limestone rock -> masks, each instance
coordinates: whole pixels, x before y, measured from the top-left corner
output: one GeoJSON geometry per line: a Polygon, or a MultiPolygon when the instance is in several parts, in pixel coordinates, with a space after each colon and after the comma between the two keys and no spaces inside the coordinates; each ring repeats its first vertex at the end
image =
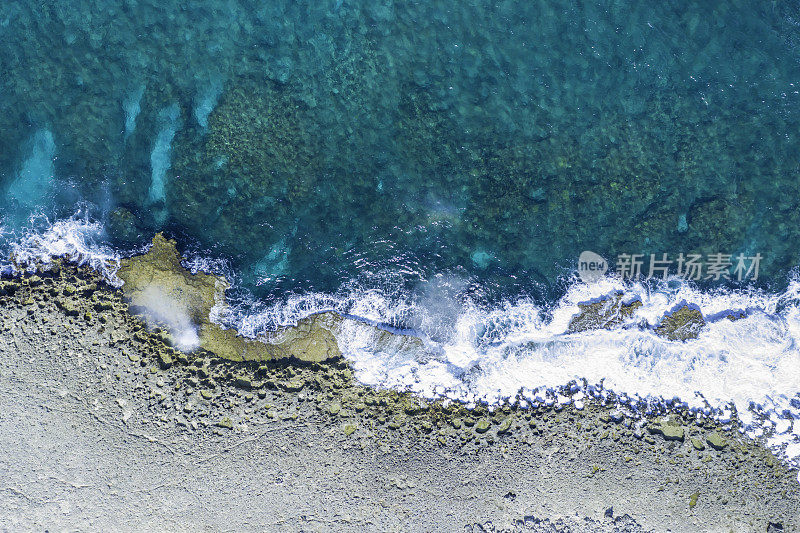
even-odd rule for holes
{"type": "Polygon", "coordinates": [[[306,361],[318,362],[341,355],[333,332],[342,318],[332,313],[314,315],[303,320],[296,326],[284,328],[263,338],[249,339],[211,322],[209,317],[213,306],[225,307],[225,290],[230,286],[225,278],[200,272],[193,274],[182,266],[174,241],[168,240],[160,233],[154,237],[150,250],[145,254],[123,260],[117,274],[124,282],[123,291],[134,311],[143,314],[155,325],[165,325],[169,331],[170,342],[180,346],[177,337],[196,329],[199,334],[199,346],[224,358],[237,361],[250,360],[258,361],[294,357],[306,361]]]}
{"type": "Polygon", "coordinates": [[[218,421],[215,425],[222,428],[231,429],[233,428],[233,424],[232,420],[228,417],[223,417],[222,419],[218,421]]]}

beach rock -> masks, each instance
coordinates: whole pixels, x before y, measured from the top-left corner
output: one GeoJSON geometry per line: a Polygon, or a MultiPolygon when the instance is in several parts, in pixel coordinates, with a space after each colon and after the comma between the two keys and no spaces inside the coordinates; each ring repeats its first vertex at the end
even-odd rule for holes
{"type": "Polygon", "coordinates": [[[162,369],[167,369],[171,367],[173,363],[172,355],[165,351],[159,351],[158,356],[159,364],[162,369]]]}
{"type": "Polygon", "coordinates": [[[610,414],[610,419],[616,423],[621,423],[625,418],[625,416],[623,412],[619,411],[615,411],[610,414]]]}
{"type": "Polygon", "coordinates": [[[233,429],[233,424],[232,420],[228,417],[224,417],[214,424],[218,427],[229,429],[233,429]]]}
{"type": "Polygon", "coordinates": [[[56,301],[57,307],[63,311],[67,316],[78,316],[80,311],[79,307],[75,303],[69,299],[60,299],[56,301]]]}
{"type": "Polygon", "coordinates": [[[168,240],[160,233],[154,237],[150,250],[145,254],[123,260],[118,275],[124,282],[123,291],[134,312],[138,311],[154,323],[166,325],[173,344],[179,335],[199,330],[199,346],[224,358],[234,360],[265,360],[292,357],[308,361],[321,361],[341,354],[331,331],[338,318],[315,315],[302,321],[295,327],[285,328],[263,339],[248,339],[209,321],[213,306],[225,307],[225,290],[230,286],[223,277],[200,272],[193,274],[182,266],[174,241],[168,240]]]}
{"type": "Polygon", "coordinates": [[[16,280],[0,280],[0,296],[9,296],[13,295],[18,291],[20,287],[20,283],[16,280]]]}
{"type": "Polygon", "coordinates": [[[685,429],[681,426],[668,423],[664,423],[649,428],[649,431],[654,434],[661,434],[666,441],[684,441],[685,429]]]}
{"type": "Polygon", "coordinates": [[[252,381],[248,377],[240,376],[235,379],[234,385],[238,388],[246,390],[250,390],[252,387],[252,381]]]}
{"type": "Polygon", "coordinates": [[[303,389],[305,384],[304,381],[297,379],[283,383],[282,386],[283,390],[290,392],[298,392],[303,389]]]}
{"type": "Polygon", "coordinates": [[[728,445],[727,441],[720,436],[718,432],[713,432],[706,437],[706,441],[710,446],[716,450],[722,450],[728,445]]]}

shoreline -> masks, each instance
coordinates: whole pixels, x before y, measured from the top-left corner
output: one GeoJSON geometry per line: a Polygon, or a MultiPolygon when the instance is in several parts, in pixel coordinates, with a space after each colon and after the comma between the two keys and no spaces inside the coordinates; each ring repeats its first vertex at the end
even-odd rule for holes
{"type": "Polygon", "coordinates": [[[409,393],[377,390],[358,384],[342,357],[316,362],[289,360],[238,362],[221,359],[202,349],[196,358],[168,347],[169,339],[158,331],[148,331],[141,319],[130,314],[121,291],[106,286],[92,271],[61,264],[56,271],[1,282],[0,381],[5,398],[0,405],[0,444],[8,453],[4,470],[12,473],[1,492],[6,515],[0,521],[19,529],[100,529],[126,523],[131,529],[200,530],[409,530],[454,531],[491,521],[496,528],[555,531],[558,519],[576,531],[770,531],[799,531],[800,487],[795,470],[789,469],[760,444],[714,422],[691,420],[679,411],[668,420],[649,419],[643,428],[614,408],[590,402],[584,407],[522,409],[506,405],[493,410],[422,400],[409,393]]]}

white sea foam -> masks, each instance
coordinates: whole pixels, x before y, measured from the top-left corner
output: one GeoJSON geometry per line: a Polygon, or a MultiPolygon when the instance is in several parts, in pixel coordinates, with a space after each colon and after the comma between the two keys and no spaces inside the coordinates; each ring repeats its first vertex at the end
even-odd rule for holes
{"type": "Polygon", "coordinates": [[[144,289],[138,297],[137,303],[144,308],[148,321],[152,320],[156,323],[165,324],[171,333],[176,346],[181,350],[190,351],[198,347],[200,343],[197,326],[192,321],[187,310],[171,296],[155,285],[144,289]]]}
{"type": "Polygon", "coordinates": [[[46,267],[56,258],[62,258],[79,265],[87,265],[101,273],[111,285],[121,285],[121,280],[115,276],[120,264],[120,256],[118,252],[103,243],[104,229],[101,224],[90,219],[85,213],[80,212],[69,218],[50,222],[47,217],[40,215],[30,217],[28,229],[21,232],[13,232],[4,228],[0,228],[4,240],[8,245],[4,248],[7,253],[0,263],[4,272],[12,273],[22,270],[30,270],[40,267],[46,267]]]}
{"type": "MultiPolygon", "coordinates": [[[[702,291],[676,280],[657,289],[640,284],[625,284],[611,276],[591,285],[574,283],[560,300],[546,309],[527,299],[486,308],[465,300],[448,304],[461,306],[448,335],[443,335],[441,322],[416,322],[427,347],[423,352],[376,352],[370,329],[346,326],[339,340],[343,353],[352,363],[359,379],[369,385],[414,391],[428,397],[445,397],[471,403],[479,400],[494,404],[507,400],[549,404],[574,402],[576,397],[559,393],[572,382],[572,392],[579,391],[581,405],[586,394],[606,399],[613,390],[620,402],[640,412],[671,406],[686,407],[724,422],[730,420],[735,408],[744,431],[753,436],[765,435],[773,451],[800,467],[800,281],[792,279],[784,292],[774,293],[750,290],[702,291]],[[626,322],[614,328],[567,334],[569,322],[580,309],[577,304],[620,293],[626,301],[640,300],[642,304],[626,322]],[[708,322],[698,338],[684,342],[670,341],[655,334],[652,329],[662,318],[684,304],[699,309],[708,322]],[[726,316],[743,313],[745,317],[732,321],[726,316]]],[[[279,325],[327,307],[376,323],[399,324],[411,317],[431,314],[420,306],[442,307],[439,299],[388,297],[379,291],[353,291],[338,299],[319,295],[296,296],[261,312],[238,317],[238,322],[246,333],[257,333],[264,324],[279,325]]]]}
{"type": "MultiPolygon", "coordinates": [[[[671,406],[683,406],[724,421],[737,414],[742,430],[752,436],[763,436],[775,453],[800,467],[800,280],[792,278],[784,291],[777,293],[754,290],[703,291],[676,280],[656,288],[606,277],[590,285],[574,282],[559,301],[545,307],[527,299],[484,307],[458,294],[459,280],[443,280],[413,296],[388,283],[385,290],[363,288],[354,283],[335,294],[289,294],[278,303],[232,306],[218,319],[237,326],[243,334],[251,336],[323,310],[335,310],[366,323],[400,327],[412,323],[425,344],[422,350],[375,348],[373,330],[348,321],[339,338],[340,347],[364,384],[410,390],[429,397],[443,397],[472,403],[479,401],[584,405],[586,398],[613,399],[629,410],[644,411],[671,406]],[[643,303],[626,322],[612,328],[567,334],[569,322],[579,310],[578,304],[621,293],[625,301],[639,300],[643,303]],[[670,341],[654,334],[652,327],[681,304],[698,308],[708,322],[697,339],[684,342],[670,341]],[[446,320],[430,320],[437,310],[446,309],[446,320]],[[731,322],[726,315],[743,312],[745,317],[731,322]]],[[[119,255],[100,244],[103,227],[78,215],[16,239],[9,249],[24,263],[46,262],[50,256],[63,256],[80,263],[92,265],[113,281],[119,255]]],[[[197,257],[189,261],[194,270],[218,271],[225,264],[197,257]]]]}

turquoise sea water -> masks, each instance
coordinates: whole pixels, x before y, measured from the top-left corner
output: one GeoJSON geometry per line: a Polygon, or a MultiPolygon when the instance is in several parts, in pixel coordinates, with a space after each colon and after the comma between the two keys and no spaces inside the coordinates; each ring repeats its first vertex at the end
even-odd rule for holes
{"type": "Polygon", "coordinates": [[[89,232],[95,248],[111,256],[140,249],[160,229],[177,239],[196,267],[223,269],[234,280],[245,310],[230,319],[250,334],[326,306],[417,332],[441,348],[441,367],[403,358],[366,359],[353,347],[363,380],[381,385],[468,390],[468,394],[511,396],[521,387],[551,386],[580,378],[610,383],[641,397],[707,395],[709,408],[722,409],[727,401],[777,415],[781,446],[800,446],[798,351],[798,289],[793,273],[800,261],[800,8],[796,2],[554,2],[246,1],[98,0],[43,2],[10,0],[0,3],[0,179],[3,245],[9,250],[39,234],[39,246],[56,254],[82,247],[89,232]],[[758,286],[735,284],[720,292],[712,281],[696,287],[677,282],[663,289],[611,282],[586,289],[574,280],[578,255],[588,249],[614,263],[619,254],[761,256],[758,286]],[[599,332],[582,337],[562,336],[576,303],[616,291],[646,302],[638,318],[652,325],[677,304],[690,303],[712,319],[730,309],[748,310],[750,318],[732,326],[710,320],[705,339],[689,345],[658,340],[649,332],[599,332]],[[589,362],[578,354],[604,354],[589,362]],[[725,375],[721,389],[709,384],[725,375]]]}
{"type": "Polygon", "coordinates": [[[581,251],[588,248],[612,259],[623,253],[762,253],[761,275],[781,282],[798,261],[800,183],[798,117],[800,70],[796,48],[800,19],[794,3],[732,2],[578,2],[336,2],[323,2],[4,2],[0,9],[0,160],[6,225],[20,224],[32,210],[67,215],[81,198],[95,205],[94,215],[106,222],[112,243],[143,243],[155,230],[166,229],[233,262],[248,282],[276,295],[287,289],[335,291],[350,277],[394,273],[410,286],[443,271],[503,295],[524,291],[551,294],[560,276],[568,275],[581,251]]]}

